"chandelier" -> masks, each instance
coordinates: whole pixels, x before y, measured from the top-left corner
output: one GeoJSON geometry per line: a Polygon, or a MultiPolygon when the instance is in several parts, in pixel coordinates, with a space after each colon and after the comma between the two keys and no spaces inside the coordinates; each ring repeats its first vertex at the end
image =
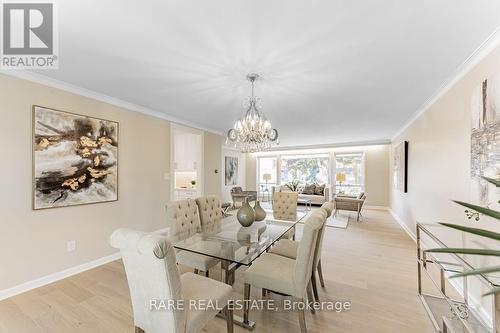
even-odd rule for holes
{"type": "Polygon", "coordinates": [[[226,143],[231,143],[243,153],[249,153],[261,151],[270,148],[272,145],[279,144],[278,135],[278,131],[272,127],[270,122],[260,111],[261,107],[260,103],[260,99],[254,96],[254,82],[259,78],[259,74],[248,74],[247,79],[251,82],[252,88],[252,96],[246,99],[243,105],[246,110],[245,116],[234,124],[233,129],[230,129],[227,134],[226,143]]]}

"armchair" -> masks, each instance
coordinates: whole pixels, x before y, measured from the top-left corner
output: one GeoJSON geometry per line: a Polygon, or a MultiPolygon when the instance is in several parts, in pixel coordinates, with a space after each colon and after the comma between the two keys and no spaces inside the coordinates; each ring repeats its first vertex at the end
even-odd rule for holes
{"type": "Polygon", "coordinates": [[[334,200],[335,204],[335,210],[334,215],[337,214],[338,210],[342,210],[351,211],[357,212],[357,220],[358,222],[361,215],[361,210],[364,203],[366,199],[366,195],[363,191],[357,197],[353,198],[354,197],[335,196],[334,200]]]}
{"type": "Polygon", "coordinates": [[[238,187],[233,187],[231,190],[231,195],[233,202],[233,208],[236,208],[236,202],[241,202],[241,203],[245,202],[245,199],[248,198],[248,202],[257,200],[257,191],[243,191],[241,187],[237,186],[238,187]]]}

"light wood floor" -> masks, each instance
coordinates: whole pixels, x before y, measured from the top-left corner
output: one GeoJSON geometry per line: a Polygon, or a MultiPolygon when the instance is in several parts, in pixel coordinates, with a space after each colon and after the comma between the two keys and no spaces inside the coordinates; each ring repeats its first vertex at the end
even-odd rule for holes
{"type": "MultiPolygon", "coordinates": [[[[323,266],[326,288],[320,290],[320,298],[324,300],[349,300],[353,310],[341,313],[323,311],[313,315],[307,312],[306,317],[309,332],[349,332],[392,333],[433,332],[432,327],[416,295],[416,276],[415,245],[386,211],[366,210],[363,223],[352,221],[347,229],[327,228],[323,245],[323,266]]],[[[121,260],[111,263],[49,285],[0,302],[0,333],[70,332],[116,333],[133,332],[133,321],[126,277],[121,260]]],[[[255,332],[283,333],[300,332],[296,312],[281,312],[251,311],[250,318],[256,322],[255,332]]],[[[217,317],[203,330],[207,332],[225,332],[225,322],[217,317]]],[[[241,267],[234,286],[234,298],[241,298],[243,291],[241,267]]],[[[251,297],[260,298],[260,290],[254,289],[251,297]]],[[[213,271],[210,276],[217,279],[221,272],[213,271]]],[[[249,332],[239,327],[235,327],[235,332],[249,332]]],[[[271,295],[277,299],[281,296],[271,295]]]]}

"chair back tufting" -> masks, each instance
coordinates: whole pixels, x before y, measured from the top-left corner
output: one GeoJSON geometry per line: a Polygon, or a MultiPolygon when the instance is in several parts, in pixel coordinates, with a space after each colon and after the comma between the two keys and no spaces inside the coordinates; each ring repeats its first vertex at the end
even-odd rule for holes
{"type": "Polygon", "coordinates": [[[204,197],[200,197],[196,199],[196,203],[198,207],[200,216],[200,220],[202,231],[209,233],[214,232],[219,229],[220,229],[222,217],[223,219],[222,212],[221,203],[220,199],[216,196],[206,196],[204,197]]]}
{"type": "Polygon", "coordinates": [[[188,199],[184,200],[180,200],[171,202],[167,205],[167,217],[169,225],[171,228],[170,237],[173,242],[183,240],[201,231],[200,217],[197,202],[193,199],[188,199]]]}
{"type": "Polygon", "coordinates": [[[273,218],[278,219],[292,221],[296,221],[297,217],[297,208],[298,192],[275,192],[273,196],[272,207],[273,205],[273,218]]]}

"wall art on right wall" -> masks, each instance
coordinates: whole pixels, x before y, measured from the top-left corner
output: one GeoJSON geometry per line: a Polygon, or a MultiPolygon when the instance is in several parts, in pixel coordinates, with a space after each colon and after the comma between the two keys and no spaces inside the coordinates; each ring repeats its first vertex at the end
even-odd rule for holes
{"type": "Polygon", "coordinates": [[[474,89],[470,100],[471,112],[471,165],[470,165],[472,185],[472,200],[479,204],[488,206],[497,205],[497,200],[496,187],[486,181],[483,177],[500,178],[500,71],[491,77],[486,79],[474,89]]]}
{"type": "Polygon", "coordinates": [[[409,141],[404,141],[394,147],[393,156],[393,185],[395,189],[405,193],[409,192],[408,191],[408,153],[409,141]]]}

